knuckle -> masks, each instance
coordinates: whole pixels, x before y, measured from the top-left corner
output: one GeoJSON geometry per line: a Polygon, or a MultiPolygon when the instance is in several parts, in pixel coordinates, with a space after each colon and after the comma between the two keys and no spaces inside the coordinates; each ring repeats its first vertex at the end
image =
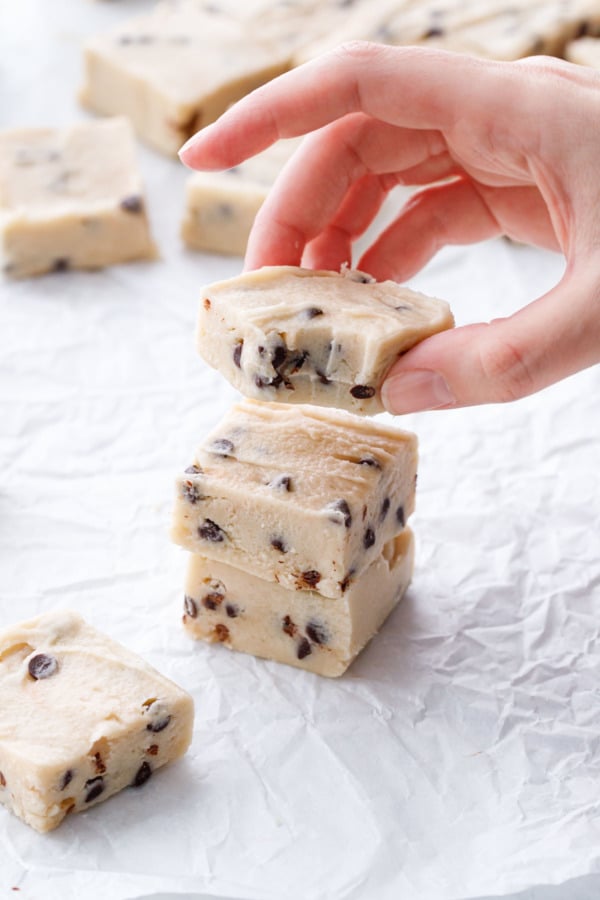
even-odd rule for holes
{"type": "Polygon", "coordinates": [[[504,403],[520,399],[536,391],[536,383],[523,351],[515,344],[503,337],[494,334],[490,331],[480,350],[480,364],[486,382],[491,389],[491,399],[496,402],[504,403]]]}

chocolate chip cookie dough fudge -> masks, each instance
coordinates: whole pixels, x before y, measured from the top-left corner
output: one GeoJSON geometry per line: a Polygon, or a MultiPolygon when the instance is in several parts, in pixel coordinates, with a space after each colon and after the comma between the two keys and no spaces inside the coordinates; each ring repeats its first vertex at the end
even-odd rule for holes
{"type": "Polygon", "coordinates": [[[414,506],[418,443],[414,434],[342,412],[311,407],[243,401],[234,406],[199,448],[191,466],[178,478],[172,535],[175,543],[211,559],[221,561],[293,590],[304,591],[316,590],[325,597],[341,597],[381,553],[385,544],[401,531],[414,506]]]}
{"type": "Polygon", "coordinates": [[[67,129],[17,129],[0,132],[0,266],[6,276],[23,277],[72,268],[93,269],[127,261],[153,258],[156,253],[149,228],[141,179],[137,169],[132,131],[126,119],[116,118],[102,121],[81,123],[67,129]]]}
{"type": "Polygon", "coordinates": [[[168,155],[175,155],[184,141],[203,126],[214,120],[234,101],[260,84],[289,68],[290,56],[288,51],[262,39],[258,31],[250,33],[248,24],[231,16],[215,15],[192,3],[171,5],[159,4],[149,13],[125,22],[112,31],[87,41],[84,53],[84,85],[79,97],[86,107],[105,115],[124,114],[129,117],[138,135],[156,149],[168,155]]]}
{"type": "Polygon", "coordinates": [[[186,631],[194,638],[221,643],[230,648],[302,668],[323,676],[339,676],[344,672],[377,631],[404,594],[411,578],[414,552],[414,541],[411,530],[406,527],[397,537],[386,544],[380,554],[340,597],[327,598],[316,590],[298,591],[290,590],[275,582],[268,582],[224,562],[208,559],[199,554],[191,554],[185,590],[183,620],[186,631]]]}
{"type": "Polygon", "coordinates": [[[96,630],[71,611],[54,611],[0,630],[0,802],[40,833],[55,828],[68,813],[86,810],[126,787],[142,787],[157,768],[183,755],[191,742],[194,703],[189,695],[137,656],[96,630]]]}
{"type": "Polygon", "coordinates": [[[600,70],[600,38],[591,36],[583,36],[572,41],[567,45],[565,55],[566,59],[574,63],[595,68],[600,70]]]}
{"type": "Polygon", "coordinates": [[[376,282],[370,276],[349,270],[340,273],[287,267],[267,267],[207,286],[202,293],[197,332],[197,348],[205,360],[220,372],[244,395],[260,400],[315,404],[334,407],[365,415],[382,411],[380,388],[386,373],[399,355],[421,340],[454,324],[447,302],[420,294],[390,281],[376,282]]]}

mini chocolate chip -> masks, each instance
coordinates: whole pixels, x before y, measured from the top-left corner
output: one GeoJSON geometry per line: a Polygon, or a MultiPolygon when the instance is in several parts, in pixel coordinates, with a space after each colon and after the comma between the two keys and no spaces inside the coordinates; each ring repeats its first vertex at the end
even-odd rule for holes
{"type": "Polygon", "coordinates": [[[220,623],[215,626],[214,631],[215,638],[220,642],[226,642],[229,638],[230,635],[228,627],[225,625],[220,623]]]}
{"type": "Polygon", "coordinates": [[[119,205],[122,210],[129,213],[136,214],[142,213],[144,208],[143,199],[140,195],[129,195],[121,200],[119,205]]]}
{"type": "Polygon", "coordinates": [[[221,456],[226,457],[230,456],[234,450],[234,446],[233,442],[225,438],[220,438],[215,440],[214,440],[208,449],[208,452],[221,456]]]}
{"type": "Polygon", "coordinates": [[[70,262],[69,258],[65,257],[61,257],[54,260],[52,267],[52,271],[57,273],[62,272],[68,271],[70,267],[70,262]]]}
{"type": "Polygon", "coordinates": [[[358,460],[358,464],[364,466],[376,469],[381,469],[381,464],[378,460],[371,456],[367,456],[369,457],[364,457],[358,460]]]}
{"type": "Polygon", "coordinates": [[[412,307],[406,304],[402,304],[394,307],[395,311],[409,311],[413,308],[412,307]]]}
{"type": "Polygon", "coordinates": [[[204,521],[202,525],[198,527],[198,534],[200,538],[213,543],[219,543],[224,541],[226,537],[225,532],[213,521],[207,518],[204,521]]]}
{"type": "Polygon", "coordinates": [[[441,37],[445,35],[444,29],[438,26],[433,26],[424,33],[423,38],[426,39],[430,39],[436,37],[441,37]]]}
{"type": "Polygon", "coordinates": [[[376,391],[374,387],[366,385],[355,385],[349,390],[352,396],[357,399],[370,399],[375,395],[376,391]]]}
{"type": "Polygon", "coordinates": [[[6,787],[6,781],[5,777],[1,771],[0,772],[0,787],[6,787]]]}
{"type": "Polygon", "coordinates": [[[211,306],[211,302],[209,298],[204,298],[203,303],[204,309],[209,310],[210,310],[211,306]]]}
{"type": "Polygon", "coordinates": [[[391,501],[389,497],[386,497],[383,501],[380,513],[380,521],[383,521],[386,517],[389,510],[391,501]]]}
{"type": "Polygon", "coordinates": [[[270,542],[271,547],[284,554],[288,552],[288,549],[284,541],[281,537],[276,536],[271,539],[270,542]]]}
{"type": "Polygon", "coordinates": [[[343,499],[338,499],[329,503],[325,508],[328,512],[341,514],[342,518],[338,515],[330,515],[327,519],[333,523],[340,524],[343,522],[346,528],[350,528],[352,521],[352,515],[347,501],[343,499]]]}
{"type": "Polygon", "coordinates": [[[279,344],[273,349],[272,354],[271,362],[274,369],[277,370],[284,364],[287,358],[287,348],[284,342],[283,344],[279,344]]]}
{"type": "Polygon", "coordinates": [[[155,756],[159,753],[159,748],[158,744],[151,744],[145,751],[148,755],[155,756]]]}
{"type": "Polygon", "coordinates": [[[236,343],[233,350],[233,362],[237,368],[241,369],[241,358],[243,346],[244,341],[242,340],[236,343]]]}
{"type": "Polygon", "coordinates": [[[298,659],[301,660],[305,658],[312,653],[312,649],[310,643],[306,637],[302,637],[297,646],[296,654],[298,659]]]}
{"type": "Polygon", "coordinates": [[[146,725],[146,730],[153,733],[158,733],[166,729],[172,719],[171,715],[167,714],[160,718],[158,718],[156,722],[152,722],[146,725]]]}
{"type": "Polygon", "coordinates": [[[297,631],[297,627],[289,615],[285,615],[283,619],[282,628],[285,633],[291,637],[294,637],[297,631]]]}
{"type": "Polygon", "coordinates": [[[181,493],[183,499],[193,505],[206,498],[197,485],[190,481],[185,481],[182,485],[181,493]]]}
{"type": "Polygon", "coordinates": [[[63,775],[58,784],[59,791],[64,791],[64,789],[70,785],[73,778],[73,769],[68,769],[63,775]]]}
{"type": "Polygon", "coordinates": [[[315,372],[321,384],[328,385],[332,383],[332,380],[325,375],[321,370],[315,369],[315,372]]]}
{"type": "Polygon", "coordinates": [[[148,762],[144,761],[141,765],[137,771],[132,784],[133,787],[139,787],[146,783],[150,778],[152,774],[152,770],[148,762]]]}
{"type": "Polygon", "coordinates": [[[310,354],[308,350],[303,350],[290,357],[286,366],[286,373],[292,375],[297,373],[303,366],[310,354]]]}
{"type": "Polygon", "coordinates": [[[404,528],[405,522],[405,515],[404,508],[402,505],[397,508],[396,513],[396,518],[399,524],[404,528]]]}
{"type": "Polygon", "coordinates": [[[31,677],[35,680],[42,680],[52,676],[58,671],[58,663],[55,657],[41,653],[31,658],[28,665],[28,670],[31,677]]]}
{"type": "Polygon", "coordinates": [[[231,618],[235,618],[239,616],[240,612],[239,608],[235,604],[227,603],[225,607],[226,612],[227,616],[231,618]]]}
{"type": "Polygon", "coordinates": [[[312,642],[320,645],[328,643],[330,639],[329,632],[323,623],[315,620],[310,620],[306,626],[306,633],[308,637],[312,642]]]}
{"type": "Polygon", "coordinates": [[[350,584],[352,578],[355,573],[355,569],[351,568],[346,574],[343,580],[339,582],[339,586],[342,594],[346,591],[350,584]]]}
{"type": "Polygon", "coordinates": [[[216,610],[224,600],[224,594],[216,591],[212,591],[203,597],[202,602],[205,607],[210,610],[216,610]]]}
{"type": "Polygon", "coordinates": [[[192,464],[192,465],[186,468],[185,471],[186,474],[202,474],[203,472],[202,468],[198,465],[196,464],[192,464]]]}
{"type": "Polygon", "coordinates": [[[105,788],[104,780],[102,776],[99,776],[88,780],[85,784],[86,789],[88,789],[85,798],[85,803],[88,803],[95,799],[102,794],[105,788]]]}
{"type": "Polygon", "coordinates": [[[104,774],[106,771],[106,767],[100,753],[96,752],[94,755],[94,763],[95,769],[98,774],[104,774]]]}
{"type": "Polygon", "coordinates": [[[184,595],[184,612],[188,617],[193,618],[197,618],[198,612],[198,608],[195,600],[189,595],[184,595]]]}
{"type": "Polygon", "coordinates": [[[363,538],[363,544],[365,549],[368,549],[374,545],[375,541],[375,535],[374,531],[370,526],[365,531],[363,538]]]}
{"type": "Polygon", "coordinates": [[[268,484],[268,486],[274,489],[283,491],[288,492],[292,492],[292,480],[290,475],[285,474],[281,474],[272,479],[268,484]]]}
{"type": "Polygon", "coordinates": [[[299,578],[300,583],[307,587],[314,588],[318,583],[321,579],[321,573],[316,570],[307,570],[302,572],[299,578]]]}
{"type": "Polygon", "coordinates": [[[309,320],[320,316],[324,315],[323,310],[317,307],[309,307],[301,311],[301,315],[309,320]]]}

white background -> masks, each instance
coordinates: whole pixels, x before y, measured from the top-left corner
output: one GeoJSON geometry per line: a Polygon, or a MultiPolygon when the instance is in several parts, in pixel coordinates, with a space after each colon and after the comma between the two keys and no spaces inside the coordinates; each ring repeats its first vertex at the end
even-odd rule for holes
{"type": "MultiPolygon", "coordinates": [[[[168,542],[174,476],[236,394],[196,356],[192,339],[201,284],[239,272],[242,261],[184,252],[177,237],[186,175],[182,166],[138,147],[160,260],[91,273],[63,273],[18,283],[0,282],[0,625],[58,606],[72,607],[191,691],[198,706],[194,742],[187,758],[160,773],[140,792],[127,791],[41,837],[0,808],[0,896],[47,898],[225,897],[248,900],[470,900],[501,896],[524,900],[589,900],[598,897],[600,864],[600,642],[600,371],[597,367],[512,406],[418,414],[397,421],[418,433],[421,447],[418,510],[412,521],[419,542],[414,582],[404,602],[346,676],[336,682],[188,640],[180,624],[185,553],[168,542]]],[[[77,106],[82,38],[148,5],[144,0],[100,4],[84,0],[0,0],[0,126],[68,124],[87,115],[77,106]]],[[[450,301],[459,324],[510,313],[558,281],[564,263],[556,256],[498,241],[472,248],[445,250],[412,284],[450,301]]]]}

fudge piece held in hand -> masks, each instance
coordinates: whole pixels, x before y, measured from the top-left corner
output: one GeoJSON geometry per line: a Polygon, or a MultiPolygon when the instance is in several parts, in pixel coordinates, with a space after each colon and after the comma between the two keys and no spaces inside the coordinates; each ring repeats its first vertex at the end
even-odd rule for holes
{"type": "Polygon", "coordinates": [[[241,393],[256,399],[289,403],[308,403],[345,409],[360,414],[374,414],[382,411],[380,387],[387,372],[398,356],[423,339],[454,324],[448,303],[415,292],[392,281],[376,282],[370,276],[347,269],[339,273],[284,266],[267,267],[207,286],[202,293],[197,333],[197,350],[209,364],[220,371],[241,393]]]}
{"type": "Polygon", "coordinates": [[[141,181],[136,165],[133,135],[130,125],[123,117],[110,120],[82,123],[65,130],[39,129],[16,129],[0,133],[0,265],[9,277],[23,277],[72,268],[94,269],[131,260],[153,258],[156,254],[149,230],[141,181]]]}
{"type": "Polygon", "coordinates": [[[155,769],[183,755],[192,740],[193,702],[189,695],[134,654],[98,632],[71,611],[55,611],[0,631],[0,801],[36,830],[44,832],[56,827],[68,812],[85,810],[128,786],[143,786],[155,769]]]}
{"type": "Polygon", "coordinates": [[[190,636],[212,642],[220,642],[233,649],[296,666],[324,676],[339,676],[344,672],[381,626],[390,612],[403,596],[411,578],[414,552],[414,541],[410,529],[406,528],[400,535],[385,545],[383,551],[340,598],[328,598],[315,591],[299,592],[287,589],[274,582],[267,582],[221,561],[209,560],[199,554],[191,554],[185,591],[183,623],[190,636]]]}
{"type": "Polygon", "coordinates": [[[235,405],[205,440],[190,467],[178,478],[172,535],[175,543],[209,558],[222,561],[293,590],[317,590],[326,597],[339,597],[381,553],[386,542],[400,533],[414,506],[418,443],[414,434],[342,412],[313,407],[245,401],[235,405]]]}
{"type": "Polygon", "coordinates": [[[154,148],[168,155],[175,155],[183,142],[202,127],[217,118],[230,104],[262,83],[290,67],[290,50],[281,50],[272,42],[262,40],[260,33],[238,18],[212,10],[214,5],[189,3],[173,4],[161,3],[148,13],[127,21],[108,33],[92,39],[85,46],[85,82],[79,98],[84,105],[102,114],[123,114],[129,117],[138,135],[154,148]]]}

